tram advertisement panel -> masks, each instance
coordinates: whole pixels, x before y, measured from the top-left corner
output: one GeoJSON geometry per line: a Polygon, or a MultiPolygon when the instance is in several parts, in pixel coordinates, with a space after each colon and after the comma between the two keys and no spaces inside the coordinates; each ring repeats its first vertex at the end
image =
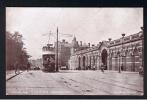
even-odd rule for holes
{"type": "Polygon", "coordinates": [[[43,71],[49,71],[47,72],[54,71],[55,71],[55,55],[53,54],[44,54],[43,57],[43,67],[44,65],[43,71]]]}

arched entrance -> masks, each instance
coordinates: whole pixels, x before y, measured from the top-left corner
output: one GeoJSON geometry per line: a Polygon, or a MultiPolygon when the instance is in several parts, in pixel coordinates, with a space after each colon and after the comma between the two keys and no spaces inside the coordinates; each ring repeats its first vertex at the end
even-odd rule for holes
{"type": "Polygon", "coordinates": [[[135,48],[133,52],[132,59],[132,67],[131,71],[136,72],[134,71],[138,71],[139,67],[139,64],[135,62],[139,62],[137,60],[138,57],[139,59],[139,56],[137,48],[135,48]]]}
{"type": "Polygon", "coordinates": [[[85,66],[85,56],[83,56],[83,69],[85,70],[86,69],[85,66]]]}
{"type": "Polygon", "coordinates": [[[107,50],[105,48],[102,52],[101,57],[102,55],[102,63],[106,66],[105,69],[106,71],[107,69],[107,55],[108,57],[107,50]]]}
{"type": "Polygon", "coordinates": [[[79,56],[78,60],[79,64],[78,65],[78,70],[82,69],[81,68],[80,63],[81,65],[81,60],[80,62],[81,58],[79,56]]]}

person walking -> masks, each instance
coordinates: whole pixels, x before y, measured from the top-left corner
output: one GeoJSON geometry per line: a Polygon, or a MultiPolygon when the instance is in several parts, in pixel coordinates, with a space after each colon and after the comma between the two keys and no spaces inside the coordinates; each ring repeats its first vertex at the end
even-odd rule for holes
{"type": "Polygon", "coordinates": [[[17,74],[18,68],[18,61],[16,61],[14,65],[15,69],[15,74],[17,74]]]}
{"type": "Polygon", "coordinates": [[[27,73],[29,71],[30,67],[30,63],[28,61],[27,66],[27,73]]]}
{"type": "Polygon", "coordinates": [[[101,66],[101,70],[104,74],[104,64],[102,64],[101,66]]]}
{"type": "Polygon", "coordinates": [[[141,65],[139,68],[139,74],[141,75],[145,74],[143,72],[143,67],[141,65]]]}
{"type": "Polygon", "coordinates": [[[122,63],[121,67],[121,71],[123,71],[124,70],[123,65],[122,63]]]}

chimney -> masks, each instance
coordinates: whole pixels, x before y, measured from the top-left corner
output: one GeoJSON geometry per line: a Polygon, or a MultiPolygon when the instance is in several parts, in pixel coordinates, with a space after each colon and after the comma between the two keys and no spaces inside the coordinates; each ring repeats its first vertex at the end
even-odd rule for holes
{"type": "Polygon", "coordinates": [[[90,47],[90,43],[88,43],[88,47],[90,47]]]}
{"type": "Polygon", "coordinates": [[[82,41],[80,41],[80,46],[82,46],[82,41]]]}

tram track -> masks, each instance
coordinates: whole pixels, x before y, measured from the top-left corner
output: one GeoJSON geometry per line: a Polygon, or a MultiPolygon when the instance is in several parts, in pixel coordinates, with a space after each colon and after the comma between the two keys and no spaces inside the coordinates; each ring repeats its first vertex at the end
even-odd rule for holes
{"type": "MultiPolygon", "coordinates": [[[[107,76],[107,78],[105,77],[99,77],[102,79],[106,79],[107,81],[107,79],[115,82],[119,82],[122,83],[122,81],[114,80],[115,76],[114,78],[107,76]]],[[[138,85],[127,82],[127,83],[124,84],[131,85],[138,86],[138,85]]]]}
{"type": "MultiPolygon", "coordinates": [[[[134,89],[132,88],[128,88],[124,86],[113,83],[111,83],[106,81],[105,82],[103,77],[103,80],[103,81],[96,79],[91,79],[93,78],[84,77],[90,80],[93,80],[105,83],[105,84],[109,84],[120,87],[128,89],[139,92],[143,92],[144,91],[134,89]]],[[[114,81],[114,80],[113,79],[113,81],[114,81]]],[[[116,81],[115,80],[115,82],[116,82],[116,81]]],[[[117,80],[117,82],[118,82],[118,81],[117,80]]],[[[128,84],[127,83],[127,85],[128,85],[128,84]]]]}
{"type": "MultiPolygon", "coordinates": [[[[80,80],[80,81],[76,79],[72,79],[66,76],[62,77],[62,78],[67,80],[67,81],[71,80],[72,82],[71,83],[75,82],[76,83],[80,83],[79,87],[83,87],[83,85],[86,85],[87,86],[91,89],[102,91],[108,94],[109,95],[114,95],[116,94],[111,92],[114,91],[109,89],[112,89],[119,88],[123,91],[126,91],[127,94],[127,91],[131,91],[130,93],[130,95],[132,91],[133,92],[138,93],[136,94],[140,93],[140,94],[144,92],[142,91],[131,88],[126,87],[121,85],[115,84],[117,83],[112,83],[102,80],[93,79],[88,77],[82,76],[82,78],[88,80],[86,81],[91,81],[92,84],[92,81],[96,81],[93,83],[102,84],[100,85],[104,85],[108,86],[103,88],[103,86],[101,87],[96,87],[99,85],[95,86],[90,86],[93,85],[88,83],[82,82],[85,80],[80,80]],[[110,88],[111,87],[113,88],[110,88]]],[[[122,94],[124,94],[123,92],[122,94]]]]}
{"type": "MultiPolygon", "coordinates": [[[[61,85],[66,88],[67,88],[71,91],[76,92],[74,93],[81,94],[82,95],[80,91],[79,93],[79,91],[74,89],[69,86],[72,84],[68,84],[70,83],[65,80],[63,79],[65,78],[55,76],[51,76],[52,78],[53,79],[57,82],[61,84],[59,85],[61,85]]],[[[70,95],[72,95],[71,93],[70,95]]],[[[63,92],[64,92],[64,91],[63,90],[63,92]]]]}
{"type": "Polygon", "coordinates": [[[60,77],[61,79],[65,81],[66,80],[67,83],[65,84],[69,86],[68,87],[75,91],[78,91],[79,93],[79,90],[82,95],[90,94],[90,92],[100,91],[98,92],[101,93],[97,95],[112,95],[111,91],[110,93],[109,90],[104,90],[104,89],[99,87],[99,88],[94,87],[89,84],[85,83],[87,82],[82,82],[72,79],[66,77],[65,79],[65,76],[64,77],[60,77]],[[74,86],[71,86],[72,84],[74,86]],[[71,85],[69,85],[70,83],[71,85]]]}
{"type": "MultiPolygon", "coordinates": [[[[138,87],[135,85],[130,84],[126,84],[129,82],[125,82],[125,81],[131,78],[129,76],[128,79],[125,79],[126,76],[120,77],[122,76],[117,76],[113,79],[109,74],[98,73],[98,74],[94,72],[85,72],[69,73],[65,72],[59,73],[43,73],[40,71],[36,72],[32,71],[33,72],[25,73],[24,73],[13,79],[7,82],[7,93],[17,94],[17,91],[29,93],[31,93],[35,95],[37,95],[37,91],[42,91],[46,93],[41,93],[39,94],[52,95],[58,95],[56,94],[63,95],[141,95],[143,94],[142,83],[142,82],[137,85],[139,86],[141,83],[140,87],[138,87]],[[119,77],[121,78],[123,79],[119,79],[119,77]]],[[[133,81],[128,81],[131,83],[132,83],[137,80],[135,79],[131,80],[133,81]]]]}
{"type": "Polygon", "coordinates": [[[143,90],[139,90],[135,89],[134,88],[135,87],[138,87],[138,85],[129,83],[122,83],[122,81],[118,81],[113,79],[108,76],[106,77],[108,78],[101,76],[99,76],[99,79],[95,78],[92,78],[83,76],[81,77],[87,78],[91,80],[93,80],[101,82],[108,84],[110,84],[115,85],[120,87],[134,90],[134,91],[143,92],[143,90]],[[132,88],[128,88],[121,85],[125,84],[127,86],[132,88]],[[133,87],[131,87],[133,86],[131,85],[135,86],[133,87]],[[112,81],[114,82],[109,82],[112,81]],[[119,85],[118,86],[118,84],[119,84],[119,85]]]}
{"type": "MultiPolygon", "coordinates": [[[[113,76],[115,77],[112,78],[112,77],[107,74],[109,73],[103,73],[101,74],[105,74],[104,75],[100,76],[98,76],[99,78],[107,80],[110,80],[114,82],[118,82],[122,83],[124,81],[113,80],[118,77],[113,76]],[[106,75],[108,76],[106,77],[103,76],[106,75]]],[[[138,86],[138,85],[131,83],[127,82],[127,84],[125,81],[125,84],[130,85],[138,86]]],[[[96,73],[97,73],[97,72],[96,71],[96,73]]],[[[95,76],[94,75],[94,77],[95,77],[95,76]]],[[[124,77],[123,76],[123,78],[124,78],[124,77]]],[[[135,82],[135,81],[134,80],[134,82],[135,82]]]]}

